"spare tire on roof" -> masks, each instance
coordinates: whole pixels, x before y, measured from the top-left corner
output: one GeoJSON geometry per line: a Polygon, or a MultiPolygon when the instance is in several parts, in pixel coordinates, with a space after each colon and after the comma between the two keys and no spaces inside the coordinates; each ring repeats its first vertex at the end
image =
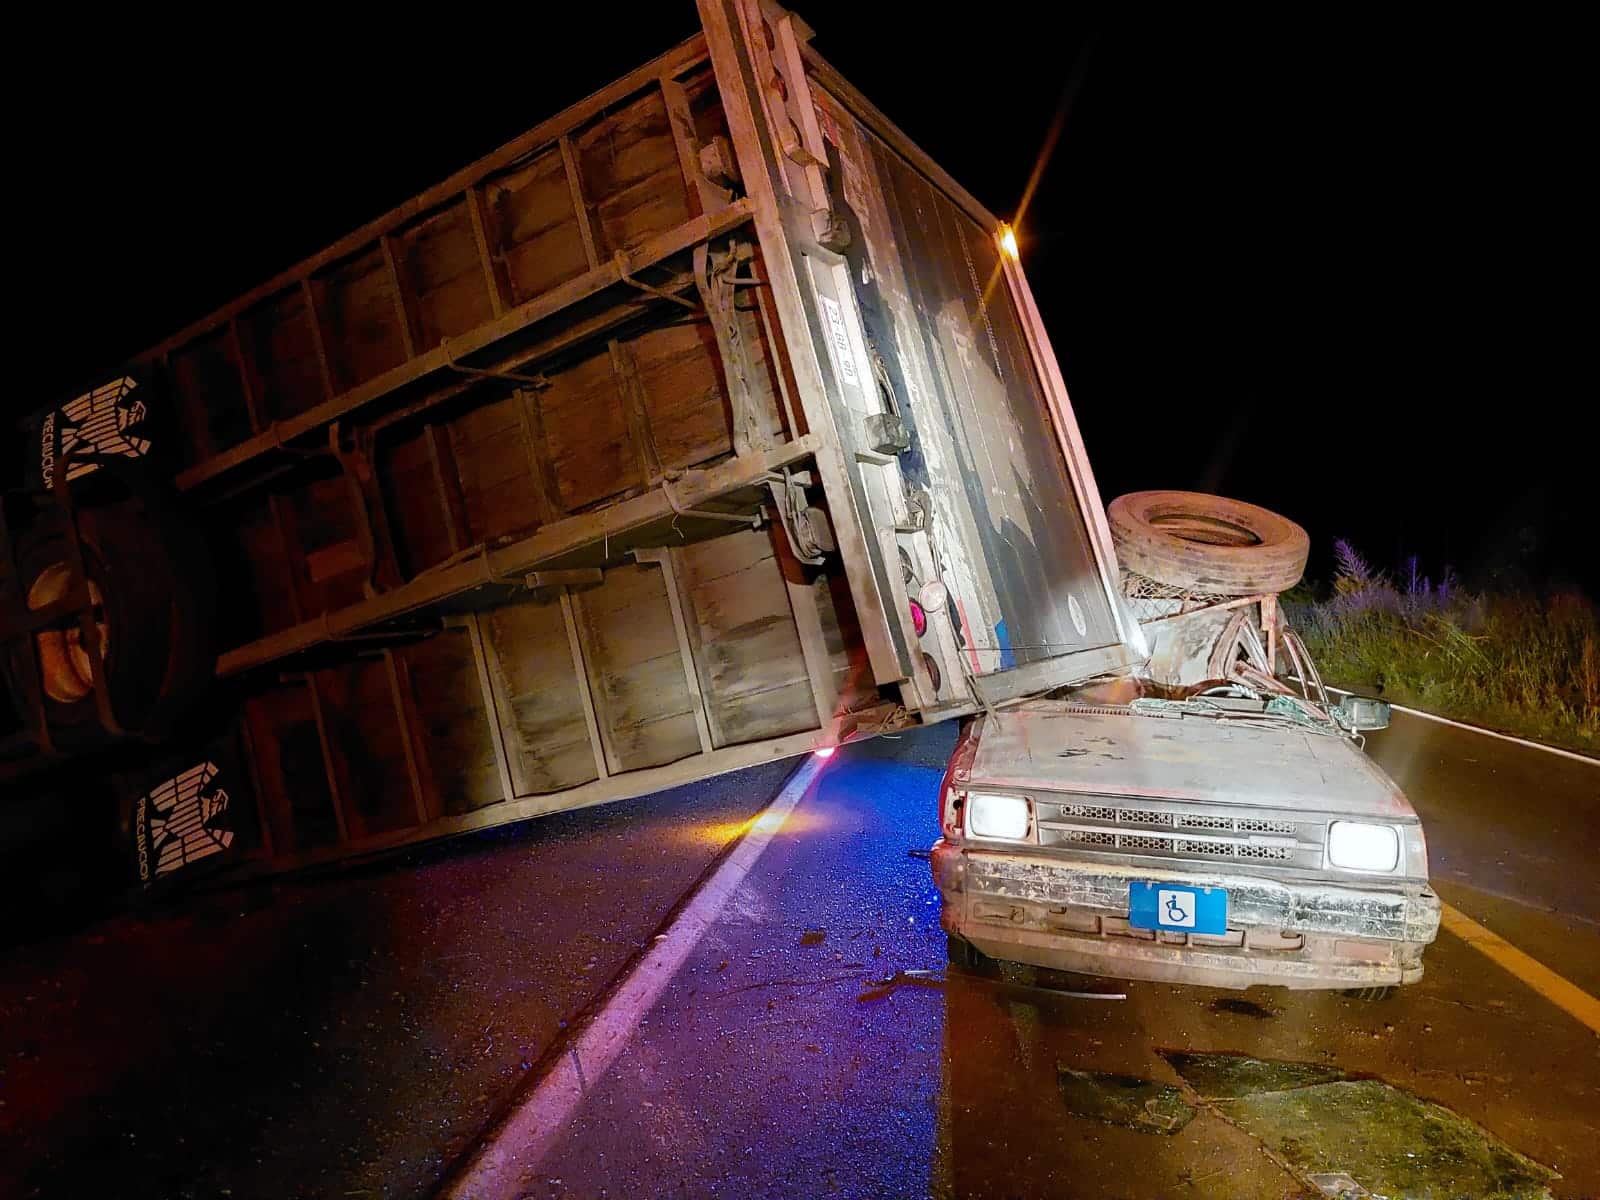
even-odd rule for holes
{"type": "Polygon", "coordinates": [[[1121,567],[1173,587],[1217,595],[1245,595],[1280,592],[1294,586],[1302,576],[1309,549],[1308,535],[1298,524],[1259,506],[1212,495],[1179,491],[1144,491],[1117,497],[1108,507],[1108,521],[1121,567]]]}

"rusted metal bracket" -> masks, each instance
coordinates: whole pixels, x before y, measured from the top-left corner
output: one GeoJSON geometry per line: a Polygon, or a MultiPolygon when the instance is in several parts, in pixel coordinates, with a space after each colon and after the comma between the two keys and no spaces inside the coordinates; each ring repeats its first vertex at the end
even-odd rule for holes
{"type": "Polygon", "coordinates": [[[530,387],[542,389],[550,386],[550,380],[543,374],[528,375],[511,371],[476,368],[462,364],[449,355],[448,338],[440,341],[439,349],[445,356],[444,367],[453,372],[473,378],[493,379],[512,383],[524,387],[530,387]]]}
{"type": "Polygon", "coordinates": [[[603,580],[603,571],[599,568],[583,568],[585,569],[535,571],[524,575],[523,583],[529,590],[556,588],[594,586],[601,584],[603,580]]]}
{"type": "MultiPolygon", "coordinates": [[[[701,306],[683,297],[635,278],[628,270],[628,259],[626,253],[620,250],[614,255],[613,266],[621,282],[642,291],[681,306],[698,315],[702,312],[701,306]]],[[[696,248],[696,256],[705,248],[703,244],[696,248]]]]}
{"type": "Polygon", "coordinates": [[[779,434],[766,407],[757,401],[753,383],[757,373],[741,325],[736,304],[736,286],[754,281],[737,279],[739,264],[753,260],[754,250],[749,243],[735,241],[726,252],[713,252],[707,243],[697,247],[694,253],[694,272],[696,285],[716,338],[733,415],[733,439],[736,453],[743,455],[753,449],[763,449],[774,445],[779,434]]]}
{"type": "Polygon", "coordinates": [[[685,507],[676,496],[670,479],[664,479],[660,485],[660,489],[670,508],[676,516],[685,516],[747,526],[751,528],[758,528],[762,522],[760,514],[742,514],[685,507]]]}

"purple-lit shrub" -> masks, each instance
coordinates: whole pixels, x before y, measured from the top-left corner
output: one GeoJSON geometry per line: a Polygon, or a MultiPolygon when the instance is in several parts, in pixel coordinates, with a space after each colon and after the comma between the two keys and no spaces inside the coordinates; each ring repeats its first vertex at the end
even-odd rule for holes
{"type": "Polygon", "coordinates": [[[1335,575],[1324,595],[1303,587],[1284,597],[1286,611],[1330,682],[1371,690],[1397,702],[1600,754],[1600,620],[1592,603],[1569,591],[1542,598],[1523,593],[1470,592],[1447,567],[1435,583],[1415,556],[1406,560],[1395,577],[1374,568],[1348,541],[1334,542],[1335,575]]]}

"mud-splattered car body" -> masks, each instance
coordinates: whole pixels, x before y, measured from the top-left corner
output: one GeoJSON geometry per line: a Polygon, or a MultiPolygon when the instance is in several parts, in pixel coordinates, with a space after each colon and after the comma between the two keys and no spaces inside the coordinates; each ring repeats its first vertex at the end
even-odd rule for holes
{"type": "Polygon", "coordinates": [[[991,957],[1092,974],[1237,988],[1266,983],[1302,989],[1382,987],[1419,980],[1423,948],[1436,937],[1440,903],[1429,888],[1426,846],[1418,819],[1402,792],[1335,723],[1286,697],[1132,701],[1115,705],[1044,699],[977,718],[963,731],[940,797],[943,836],[931,853],[947,931],[991,957]]]}

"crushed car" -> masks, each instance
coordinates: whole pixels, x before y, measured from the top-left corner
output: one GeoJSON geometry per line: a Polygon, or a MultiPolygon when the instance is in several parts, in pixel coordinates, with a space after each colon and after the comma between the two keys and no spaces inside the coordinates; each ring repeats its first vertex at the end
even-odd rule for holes
{"type": "Polygon", "coordinates": [[[1284,623],[1274,590],[1229,597],[1214,590],[1290,586],[1303,569],[1304,551],[1269,558],[1266,576],[1227,573],[1267,538],[1292,537],[1275,514],[1211,497],[1147,492],[1167,498],[1168,522],[1146,520],[1131,546],[1121,500],[1110,506],[1126,595],[1149,642],[1142,668],[978,715],[964,725],[940,790],[941,837],[930,856],[953,960],[971,967],[994,958],[1094,975],[1229,988],[1268,984],[1298,989],[1342,989],[1374,1000],[1422,977],[1422,953],[1438,932],[1440,904],[1429,886],[1427,847],[1421,824],[1403,792],[1363,751],[1362,735],[1387,724],[1387,705],[1357,696],[1334,704],[1301,642],[1284,623]],[[1163,542],[1168,556],[1140,554],[1163,542]]]}

